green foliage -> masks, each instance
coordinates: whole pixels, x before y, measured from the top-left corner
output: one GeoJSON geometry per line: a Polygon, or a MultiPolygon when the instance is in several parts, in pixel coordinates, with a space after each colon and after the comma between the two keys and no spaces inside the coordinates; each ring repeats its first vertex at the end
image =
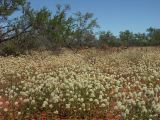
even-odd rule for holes
{"type": "Polygon", "coordinates": [[[1,49],[0,50],[0,55],[6,56],[11,55],[18,55],[16,46],[12,43],[11,42],[7,42],[7,43],[0,45],[1,49]]]}
{"type": "Polygon", "coordinates": [[[109,31],[105,32],[104,31],[100,32],[99,40],[102,45],[105,44],[107,44],[109,46],[116,46],[116,47],[120,46],[120,40],[119,40],[109,31]]]}
{"type": "Polygon", "coordinates": [[[66,13],[70,8],[67,4],[63,9],[61,5],[57,5],[57,9],[56,13],[53,17],[53,18],[50,19],[48,23],[48,27],[46,33],[46,35],[48,39],[51,43],[52,44],[54,45],[52,46],[60,47],[65,46],[63,45],[68,44],[69,40],[69,38],[72,34],[72,23],[73,21],[71,17],[67,17],[66,13]]]}
{"type": "Polygon", "coordinates": [[[132,41],[134,37],[133,33],[128,30],[124,31],[121,31],[119,36],[122,44],[124,46],[129,46],[130,44],[128,43],[132,42],[132,41]]]}
{"type": "Polygon", "coordinates": [[[75,35],[74,37],[77,42],[77,46],[78,45],[82,46],[86,41],[87,43],[87,39],[85,39],[86,34],[93,34],[93,29],[97,27],[99,27],[97,23],[97,20],[95,19],[93,19],[93,13],[88,13],[88,12],[84,14],[80,13],[82,12],[78,12],[74,14],[74,24],[75,28],[74,29],[75,35]]]}
{"type": "Polygon", "coordinates": [[[136,33],[138,34],[134,34],[134,39],[132,41],[131,45],[140,46],[146,46],[150,44],[147,37],[144,33],[136,33]]]}
{"type": "Polygon", "coordinates": [[[151,45],[160,45],[160,29],[158,29],[150,27],[151,28],[147,29],[148,35],[149,40],[151,45]]]}
{"type": "Polygon", "coordinates": [[[32,25],[35,30],[38,30],[36,31],[40,34],[45,34],[45,30],[47,29],[51,14],[47,9],[48,8],[42,8],[41,10],[36,13],[33,17],[34,17],[34,20],[32,21],[32,25]]]}
{"type": "Polygon", "coordinates": [[[1,0],[0,5],[0,17],[5,17],[9,16],[15,11],[19,9],[20,7],[21,6],[25,4],[26,0],[1,0]]]}

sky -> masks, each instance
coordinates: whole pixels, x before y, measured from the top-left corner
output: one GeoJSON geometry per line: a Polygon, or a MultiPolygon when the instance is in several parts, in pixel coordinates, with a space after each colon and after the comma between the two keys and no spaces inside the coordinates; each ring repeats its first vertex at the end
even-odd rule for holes
{"type": "Polygon", "coordinates": [[[97,21],[100,26],[100,28],[96,30],[99,31],[108,31],[108,30],[112,32],[116,35],[118,35],[120,31],[123,31],[127,29],[131,31],[136,33],[141,32],[145,32],[147,28],[151,27],[150,26],[158,28],[160,27],[160,0],[27,0],[31,2],[31,6],[35,9],[39,9],[43,7],[44,6],[48,8],[51,11],[55,12],[55,8],[56,4],[60,4],[64,5],[65,4],[69,4],[71,7],[71,13],[74,13],[78,11],[84,12],[82,13],[89,12],[94,13],[94,17],[98,19],[97,21]]]}

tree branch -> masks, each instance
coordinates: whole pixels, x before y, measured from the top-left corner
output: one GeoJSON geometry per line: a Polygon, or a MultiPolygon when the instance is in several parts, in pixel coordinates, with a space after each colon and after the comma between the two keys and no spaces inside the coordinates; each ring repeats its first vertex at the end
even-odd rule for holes
{"type": "Polygon", "coordinates": [[[17,37],[24,33],[29,32],[27,30],[33,25],[30,25],[28,26],[24,29],[23,29],[22,33],[21,31],[20,33],[8,38],[3,38],[5,39],[1,38],[0,39],[0,44],[6,41],[8,41],[17,37]]]}

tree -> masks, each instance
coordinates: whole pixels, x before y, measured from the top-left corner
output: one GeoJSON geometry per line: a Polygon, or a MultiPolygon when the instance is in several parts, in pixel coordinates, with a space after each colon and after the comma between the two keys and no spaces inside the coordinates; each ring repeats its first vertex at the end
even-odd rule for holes
{"type": "Polygon", "coordinates": [[[19,45],[16,46],[23,48],[24,50],[25,48],[28,49],[34,45],[33,42],[37,41],[36,40],[41,38],[41,36],[44,36],[48,25],[49,18],[51,13],[45,8],[40,9],[39,11],[35,11],[30,7],[30,3],[28,3],[26,2],[22,7],[22,16],[21,16],[13,21],[9,24],[6,30],[3,30],[3,35],[1,35],[1,39],[3,37],[0,42],[1,43],[7,41],[15,39],[14,40],[15,44],[17,41],[19,45]]]}
{"type": "Polygon", "coordinates": [[[51,13],[46,9],[48,8],[43,7],[45,8],[40,9],[40,11],[36,12],[34,16],[34,19],[32,20],[33,24],[32,22],[33,26],[32,24],[33,27],[36,31],[37,32],[40,34],[46,34],[44,32],[47,30],[48,24],[51,18],[51,13]]]}
{"type": "Polygon", "coordinates": [[[61,5],[57,5],[57,9],[56,13],[53,17],[53,18],[50,19],[48,23],[48,27],[46,33],[46,35],[50,42],[56,47],[61,48],[63,46],[68,45],[70,41],[69,40],[72,34],[73,21],[72,17],[67,17],[66,13],[70,8],[70,6],[66,5],[65,5],[63,9],[61,5]]]}
{"type": "Polygon", "coordinates": [[[97,46],[97,39],[94,33],[86,32],[84,35],[84,41],[85,39],[84,44],[89,47],[97,46]]]}
{"type": "Polygon", "coordinates": [[[9,16],[14,12],[17,10],[19,10],[21,6],[25,4],[26,0],[1,0],[0,3],[0,17],[5,17],[9,16]]]}
{"type": "MultiPolygon", "coordinates": [[[[16,47],[16,51],[22,53],[27,50],[29,50],[33,48],[39,47],[43,44],[40,42],[44,41],[41,39],[40,41],[41,35],[42,37],[45,33],[46,28],[47,29],[48,22],[50,14],[50,12],[45,8],[40,9],[39,11],[35,11],[30,7],[30,3],[28,3],[26,2],[22,7],[22,16],[21,16],[10,23],[8,25],[7,29],[3,30],[3,35],[1,35],[1,39],[3,37],[0,42],[1,43],[5,42],[5,41],[10,44],[9,47],[17,46],[16,47]],[[13,41],[10,41],[11,40],[13,41]],[[8,42],[9,41],[11,42],[8,42]]],[[[5,50],[5,47],[4,48],[5,50]]]]}
{"type": "Polygon", "coordinates": [[[134,40],[134,36],[133,33],[128,30],[124,31],[121,31],[119,37],[123,46],[127,46],[131,45],[133,40],[134,40]]]}
{"type": "Polygon", "coordinates": [[[134,34],[134,39],[132,43],[132,45],[140,46],[144,46],[149,45],[149,42],[145,33],[138,33],[134,34]]]}
{"type": "Polygon", "coordinates": [[[73,17],[74,21],[74,27],[75,25],[74,30],[74,38],[76,42],[77,40],[77,45],[82,46],[83,43],[84,45],[84,41],[85,43],[87,39],[85,39],[85,34],[87,33],[88,35],[88,33],[93,35],[93,30],[95,27],[99,27],[97,23],[97,20],[95,19],[93,19],[93,13],[88,13],[88,12],[84,14],[80,13],[82,12],[78,12],[74,14],[74,19],[73,17]]]}
{"type": "Polygon", "coordinates": [[[160,45],[160,29],[149,27],[151,28],[147,29],[148,35],[148,39],[150,40],[150,44],[153,45],[160,45]]]}
{"type": "Polygon", "coordinates": [[[7,17],[11,15],[12,15],[12,13],[18,10],[23,9],[21,8],[25,5],[26,1],[24,0],[1,0],[0,9],[0,19],[1,17],[0,26],[1,33],[0,36],[0,43],[11,39],[16,36],[15,35],[14,33],[16,32],[15,22],[12,21],[11,22],[7,20],[7,17]],[[13,24],[11,23],[13,22],[13,24]]]}
{"type": "Polygon", "coordinates": [[[106,31],[102,31],[101,33],[100,31],[99,40],[102,44],[106,44],[110,46],[120,46],[118,45],[119,43],[116,38],[113,34],[114,33],[109,32],[111,31],[104,32],[106,31]]]}

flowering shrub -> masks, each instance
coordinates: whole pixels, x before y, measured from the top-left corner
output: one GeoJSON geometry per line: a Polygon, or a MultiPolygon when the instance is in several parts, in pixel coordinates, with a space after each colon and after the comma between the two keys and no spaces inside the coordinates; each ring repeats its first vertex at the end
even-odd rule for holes
{"type": "Polygon", "coordinates": [[[36,115],[40,112],[45,112],[48,118],[53,119],[60,117],[69,118],[79,118],[83,119],[100,118],[107,119],[115,117],[118,119],[132,120],[136,119],[149,120],[157,120],[160,116],[160,51],[153,48],[147,48],[151,51],[146,52],[145,50],[139,50],[140,54],[137,59],[138,49],[134,49],[118,52],[114,52],[110,53],[96,50],[82,50],[78,53],[74,54],[70,51],[66,51],[62,54],[58,56],[52,55],[48,53],[43,53],[40,55],[36,53],[32,56],[8,57],[0,57],[0,113],[4,115],[7,118],[11,117],[10,113],[12,113],[12,117],[18,119],[22,119],[26,117],[37,118],[36,115]]]}

